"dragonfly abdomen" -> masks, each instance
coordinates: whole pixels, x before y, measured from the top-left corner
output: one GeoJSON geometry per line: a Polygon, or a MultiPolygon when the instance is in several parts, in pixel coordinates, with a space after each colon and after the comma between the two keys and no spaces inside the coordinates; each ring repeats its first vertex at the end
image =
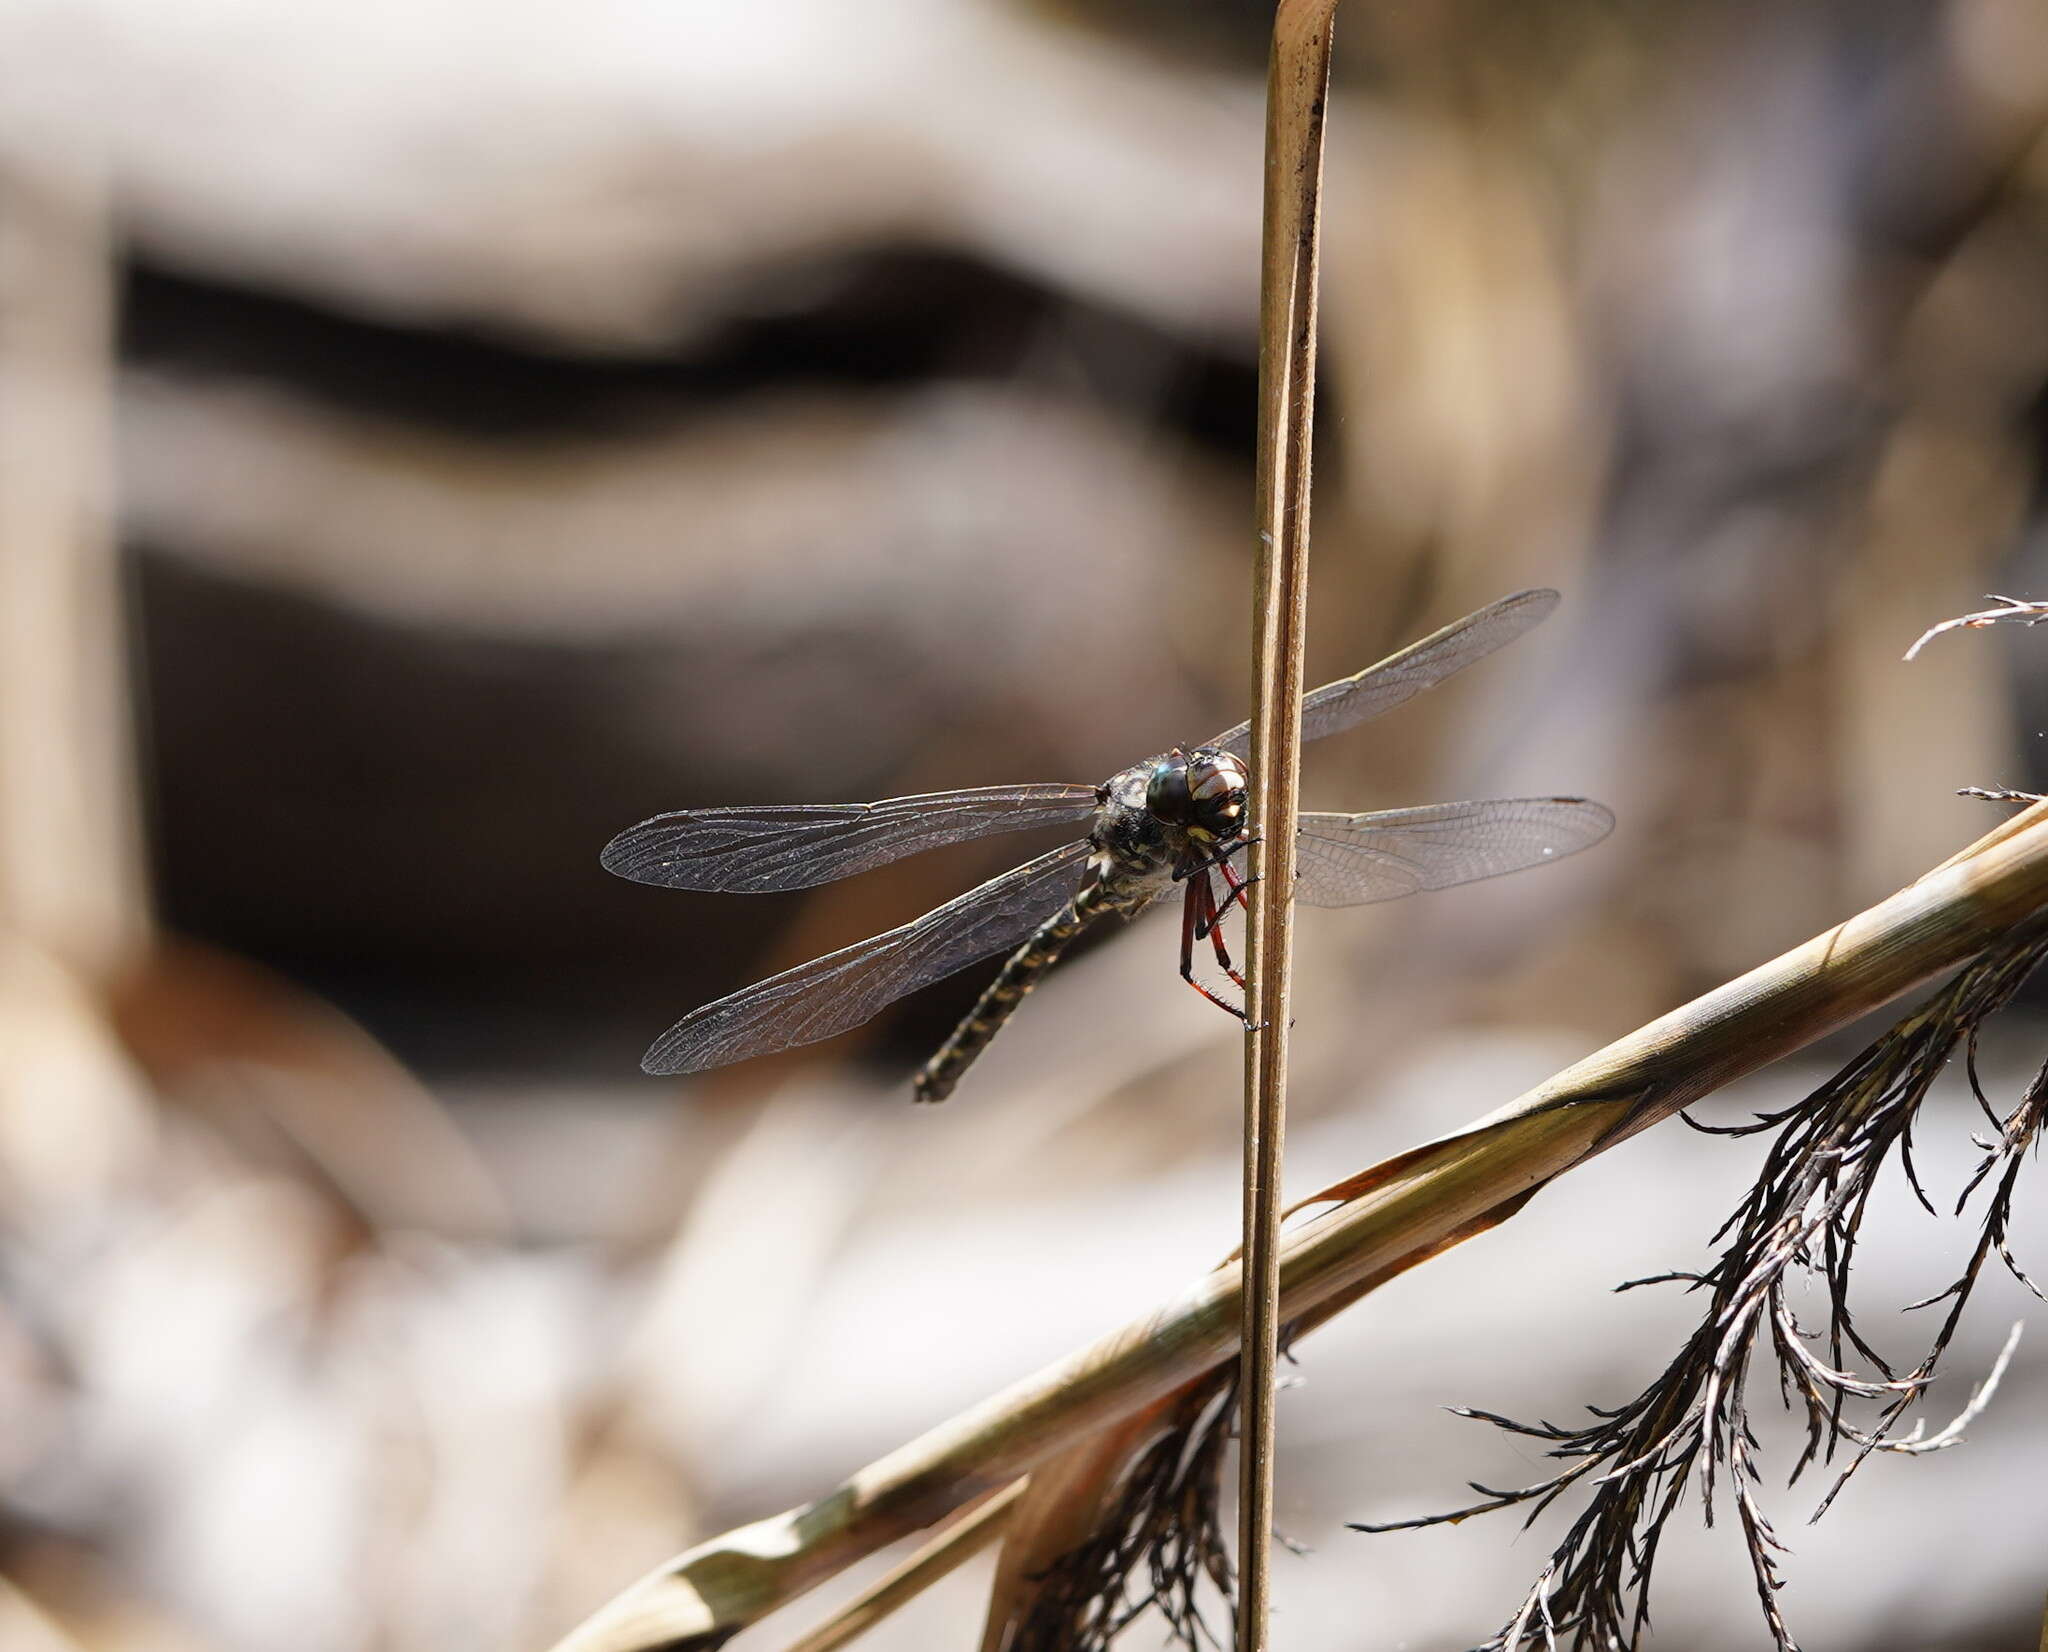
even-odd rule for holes
{"type": "Polygon", "coordinates": [[[1120,900],[1102,884],[1091,882],[1039,928],[1009,959],[941,1048],[917,1074],[912,1086],[916,1102],[937,1104],[948,1098],[965,1072],[1020,1004],[1083,929],[1107,912],[1127,909],[1131,903],[1120,900]]]}

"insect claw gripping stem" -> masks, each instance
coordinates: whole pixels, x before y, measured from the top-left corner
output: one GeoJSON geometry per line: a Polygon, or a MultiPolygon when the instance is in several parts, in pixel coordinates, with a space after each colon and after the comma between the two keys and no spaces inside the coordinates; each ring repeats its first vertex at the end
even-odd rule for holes
{"type": "Polygon", "coordinates": [[[1251,1024],[1244,1009],[1223,999],[1197,980],[1190,973],[1182,976],[1197,992],[1211,1003],[1227,1012],[1250,1028],[1251,1024]]]}

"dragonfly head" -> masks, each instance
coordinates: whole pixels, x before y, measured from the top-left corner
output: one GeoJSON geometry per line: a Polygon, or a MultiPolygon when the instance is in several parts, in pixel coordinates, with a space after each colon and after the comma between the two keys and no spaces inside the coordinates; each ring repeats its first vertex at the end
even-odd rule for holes
{"type": "Polygon", "coordinates": [[[1160,820],[1203,840],[1228,840],[1244,833],[1247,814],[1248,775],[1241,761],[1231,754],[1214,747],[1198,747],[1186,752],[1177,747],[1153,762],[1146,790],[1147,808],[1160,820]]]}

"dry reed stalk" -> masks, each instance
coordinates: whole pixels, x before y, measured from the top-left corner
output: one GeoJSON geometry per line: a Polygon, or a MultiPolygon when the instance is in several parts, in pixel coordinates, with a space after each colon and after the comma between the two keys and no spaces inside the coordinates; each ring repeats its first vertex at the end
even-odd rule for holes
{"type": "Polygon", "coordinates": [[[119,568],[111,521],[113,250],[105,172],[88,155],[53,156],[0,129],[0,927],[96,988],[131,965],[149,942],[148,903],[136,801],[119,568]]]}
{"type": "Polygon", "coordinates": [[[1249,856],[1256,889],[1248,911],[1243,1170],[1243,1314],[1240,1335],[1240,1500],[1237,1644],[1241,1652],[1265,1652],[1269,1609],[1269,1569],[1274,1496],[1275,1384],[1280,1314],[1279,1264],[1286,1083],[1291,1005],[1292,922],[1297,846],[1292,824],[1298,812],[1324,131],[1336,0],[1279,0],[1269,66],[1262,241],[1256,519],[1259,533],[1254,584],[1255,665],[1251,755],[1251,816],[1260,835],[1249,856]]]}
{"type": "Polygon", "coordinates": [[[33,100],[0,105],[0,1051],[0,1171],[16,1221],[71,1220],[140,1168],[153,1147],[150,1106],[105,1024],[104,989],[148,952],[152,929],[139,824],[120,571],[111,513],[114,251],[108,174],[89,142],[58,151],[38,139],[33,100]]]}
{"type": "Polygon", "coordinates": [[[835,1652],[924,1590],[959,1567],[1010,1528],[1027,1485],[1020,1479],[965,1514],[807,1633],[787,1645],[784,1652],[835,1652]]]}
{"type": "MultiPolygon", "coordinates": [[[[1218,1459],[1238,1414],[1232,1369],[1219,1364],[1107,1429],[1098,1430],[1033,1471],[1004,1547],[1005,1570],[993,1591],[982,1652],[1107,1652],[1121,1631],[1146,1610],[1157,1612],[1173,1641],[1193,1651],[1216,1643],[1202,1614],[1201,1587],[1207,1581],[1228,1599],[1233,1584],[1215,1507],[1222,1479],[1218,1459]]],[[[1284,1337],[1289,1347],[1345,1310],[1399,1268],[1372,1275],[1288,1321],[1284,1337]]],[[[1522,1201],[1512,1199],[1444,1237],[1431,1252],[1448,1249],[1512,1215],[1522,1201]]],[[[1401,1269],[1426,1258],[1404,1258],[1401,1269]]]]}
{"type": "MultiPolygon", "coordinates": [[[[1960,964],[2048,904],[2048,803],[2029,809],[1887,900],[1604,1048],[1467,1128],[1392,1158],[1315,1196],[1344,1203],[1294,1231],[1281,1248],[1281,1312],[1289,1321],[1368,1289],[1505,1214],[1553,1178],[1741,1076],[1754,1072],[1960,964]]],[[[1138,1322],[1004,1391],[872,1464],[817,1501],[705,1541],[625,1591],[560,1643],[560,1652],[651,1652],[651,1648],[707,1649],[855,1561],[987,1494],[1229,1359],[1235,1354],[1242,1292],[1238,1268],[1224,1266],[1138,1322]]]]}
{"type": "Polygon", "coordinates": [[[1936,636],[1961,628],[1983,629],[2007,621],[2031,627],[2048,621],[2048,604],[1993,594],[1987,600],[1997,604],[1992,608],[1951,618],[1926,629],[1902,657],[1910,663],[1936,636]]]}

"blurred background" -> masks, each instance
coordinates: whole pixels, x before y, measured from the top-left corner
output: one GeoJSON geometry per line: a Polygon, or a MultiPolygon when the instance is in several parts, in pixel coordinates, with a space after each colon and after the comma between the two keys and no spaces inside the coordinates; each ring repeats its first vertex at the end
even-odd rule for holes
{"type": "MultiPolygon", "coordinates": [[[[818,1493],[881,1452],[1137,1312],[1215,1262],[1236,1233],[1237,1029],[1176,980],[1172,923],[1151,918],[1058,973],[942,1110],[913,1109],[906,1080],[986,979],[977,969],[835,1042],[680,1083],[639,1076],[643,1045],[690,1006],[931,907],[1034,847],[997,838],[789,897],[684,896],[607,878],[596,852],[635,819],[687,805],[847,800],[1028,779],[1089,780],[1245,714],[1264,7],[1249,0],[787,0],[782,4],[0,0],[0,1644],[97,1652],[482,1652],[539,1647],[674,1549],[818,1493]]],[[[1308,804],[1348,810],[1526,790],[1602,797],[1623,821],[1609,843],[1552,871],[1385,908],[1304,915],[1291,1177],[1303,1190],[1484,1113],[1589,1049],[1883,896],[1996,821],[1958,785],[2047,783],[2048,641],[2024,631],[1954,634],[1902,665],[1914,636],[1993,590],[2048,596],[2040,475],[2048,417],[2048,17],[2035,0],[1448,1],[1345,8],[1331,136],[1310,680],[1326,679],[1518,586],[1557,584],[1568,603],[1545,630],[1383,723],[1313,749],[1308,804]]],[[[1510,1613],[1562,1523],[1370,1538],[1344,1530],[1536,1475],[1534,1455],[1438,1409],[1459,1402],[1531,1416],[1624,1399],[1665,1363],[1691,1308],[1614,1282],[1698,1261],[1761,1151],[1667,1127],[1575,1174],[1507,1227],[1397,1282],[1309,1344],[1282,1413],[1280,1635],[1291,1649],[1464,1648],[1510,1613]]],[[[2031,1646],[2042,1600],[2048,1346],[2035,1337],[1963,1451],[1878,1465],[1814,1528],[1815,1484],[1772,1494],[1795,1550],[1785,1606],[1802,1638],[1837,1651],[2031,1646]]],[[[1672,1541],[1657,1617],[1670,1645],[1751,1648],[1764,1638],[1732,1533],[1672,1541]]],[[[1925,1331],[1884,1314],[1948,1281],[1967,1239],[1901,1203],[1872,1224],[1866,1310],[1908,1352],[1925,1331]]],[[[973,1645],[986,1572],[967,1570],[869,1639],[878,1649],[973,1645]]],[[[1936,1408],[1958,1406],[2019,1308],[1987,1287],[1936,1408]]],[[[1973,1158],[1963,1097],[1946,1096],[1922,1150],[1952,1196],[1973,1158]]],[[[1815,1082],[1845,1042],[1730,1099],[1779,1105],[1815,1082]]],[[[1988,1056],[2008,1088],[2040,1050],[2016,1016],[1988,1056]]]]}

